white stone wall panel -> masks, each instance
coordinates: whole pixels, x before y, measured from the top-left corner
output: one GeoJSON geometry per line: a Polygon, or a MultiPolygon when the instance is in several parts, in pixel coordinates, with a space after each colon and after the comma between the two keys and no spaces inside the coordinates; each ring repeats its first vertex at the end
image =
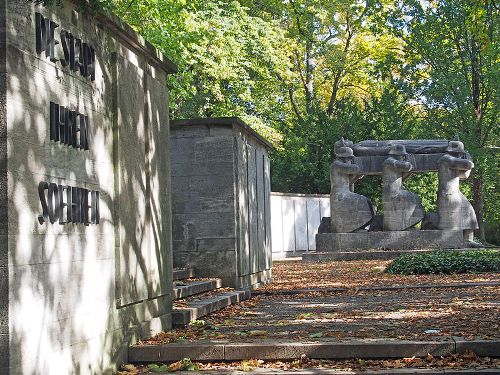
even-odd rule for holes
{"type": "Polygon", "coordinates": [[[309,195],[303,194],[281,193],[276,192],[271,194],[271,230],[272,250],[273,258],[277,259],[290,256],[300,256],[301,251],[311,251],[316,249],[315,237],[322,218],[330,215],[329,195],[309,195]]]}

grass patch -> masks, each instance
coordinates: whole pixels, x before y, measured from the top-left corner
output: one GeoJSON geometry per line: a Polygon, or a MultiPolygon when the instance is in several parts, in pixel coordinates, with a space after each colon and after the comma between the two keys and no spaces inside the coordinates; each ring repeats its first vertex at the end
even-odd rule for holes
{"type": "Polygon", "coordinates": [[[500,252],[489,250],[480,250],[476,251],[467,251],[463,252],[455,251],[438,251],[430,253],[414,255],[404,255],[397,258],[388,265],[385,272],[392,274],[402,274],[406,275],[415,274],[448,274],[471,273],[500,272],[500,252]]]}

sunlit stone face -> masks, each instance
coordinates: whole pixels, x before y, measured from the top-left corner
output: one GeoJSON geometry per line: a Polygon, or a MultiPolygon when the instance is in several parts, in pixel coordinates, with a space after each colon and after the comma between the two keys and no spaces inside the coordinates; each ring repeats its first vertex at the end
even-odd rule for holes
{"type": "Polygon", "coordinates": [[[171,254],[169,214],[169,128],[165,64],[146,48],[131,49],[131,38],[136,38],[134,43],[142,43],[140,37],[120,31],[118,24],[112,31],[93,17],[77,11],[72,1],[63,1],[62,5],[48,8],[25,1],[10,1],[6,3],[5,33],[0,29],[0,45],[5,47],[5,69],[0,69],[0,128],[5,136],[0,138],[0,223],[0,283],[0,347],[9,349],[8,361],[0,360],[0,373],[46,374],[87,373],[104,373],[118,359],[115,354],[128,344],[124,339],[132,326],[146,322],[159,329],[168,324],[171,307],[171,254]]]}

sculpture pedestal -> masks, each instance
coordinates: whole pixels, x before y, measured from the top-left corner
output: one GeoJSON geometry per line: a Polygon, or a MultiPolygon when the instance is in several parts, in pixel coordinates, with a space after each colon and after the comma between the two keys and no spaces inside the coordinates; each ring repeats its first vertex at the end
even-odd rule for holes
{"type": "Polygon", "coordinates": [[[302,255],[303,261],[359,260],[364,259],[392,259],[404,254],[412,253],[412,254],[429,252],[439,249],[461,249],[466,247],[466,243],[464,242],[462,230],[415,230],[411,231],[362,232],[348,233],[320,233],[316,235],[316,252],[308,252],[302,255]]]}

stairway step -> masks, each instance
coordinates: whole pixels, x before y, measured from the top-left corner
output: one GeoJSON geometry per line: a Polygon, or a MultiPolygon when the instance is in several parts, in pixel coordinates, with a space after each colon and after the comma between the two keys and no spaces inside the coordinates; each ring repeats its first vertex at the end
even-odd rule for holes
{"type": "Polygon", "coordinates": [[[196,281],[190,282],[185,285],[174,285],[173,290],[173,296],[174,300],[188,297],[194,295],[221,288],[222,284],[221,279],[209,279],[211,280],[196,281]]]}
{"type": "Polygon", "coordinates": [[[190,301],[186,305],[185,307],[175,308],[172,313],[172,325],[179,326],[186,325],[195,320],[226,307],[238,303],[251,297],[251,292],[247,290],[235,290],[203,299],[190,301]]]}
{"type": "Polygon", "coordinates": [[[191,268],[177,268],[173,270],[173,280],[180,280],[184,279],[193,278],[194,276],[194,270],[191,268]]]}

